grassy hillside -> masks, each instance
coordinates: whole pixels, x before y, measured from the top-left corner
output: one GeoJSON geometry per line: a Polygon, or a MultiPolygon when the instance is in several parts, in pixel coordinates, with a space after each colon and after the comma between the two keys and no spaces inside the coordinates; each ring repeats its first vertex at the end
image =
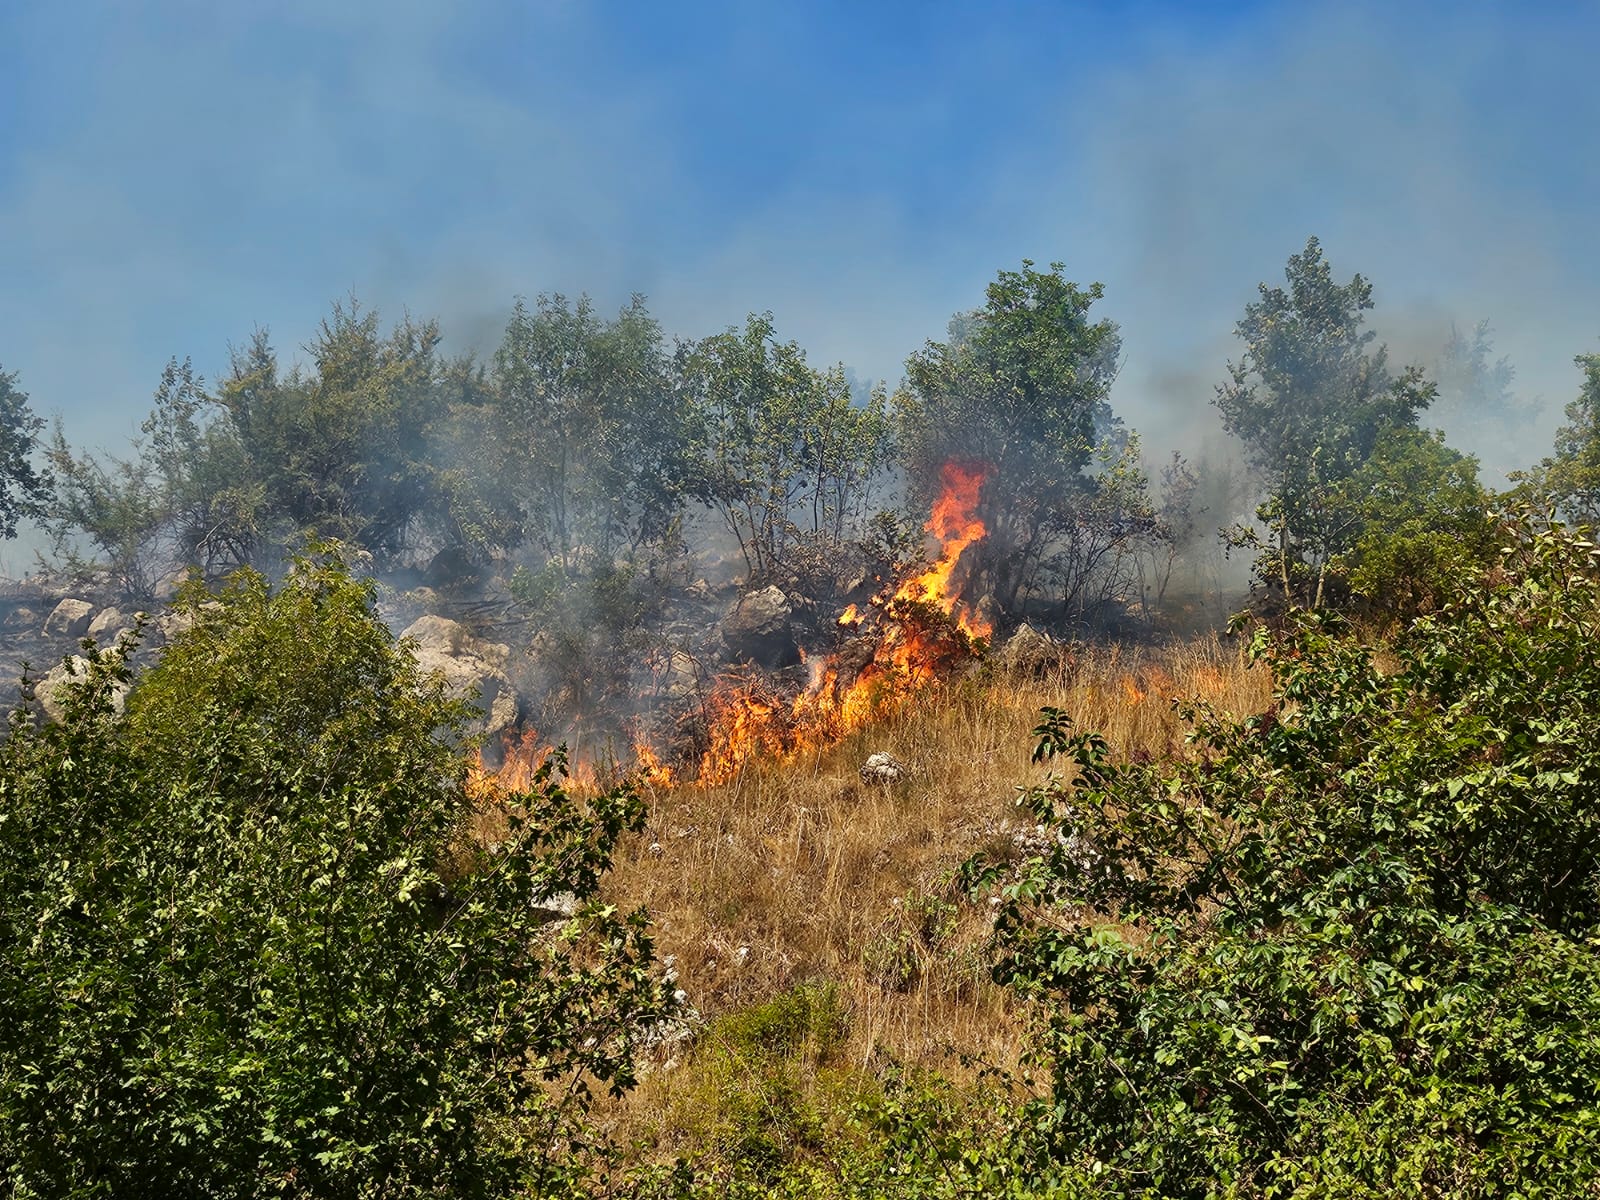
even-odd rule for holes
{"type": "Polygon", "coordinates": [[[1270,683],[1263,668],[1249,668],[1237,643],[1210,638],[1162,647],[1081,647],[1039,672],[986,668],[926,693],[892,717],[790,763],[751,763],[737,780],[717,787],[686,785],[652,790],[648,829],[621,849],[608,891],[620,905],[646,904],[687,997],[704,1021],[693,1040],[663,1050],[642,1086],[605,1114],[619,1138],[653,1159],[678,1155],[724,1161],[751,1150],[753,1126],[762,1151],[824,1161],[841,1146],[829,1133],[863,1096],[876,1095],[886,1072],[928,1070],[971,1086],[982,1063],[1015,1067],[1028,1017],[1010,994],[991,982],[985,945],[990,913],[966,899],[952,877],[958,864],[977,850],[1013,858],[1038,849],[1039,831],[1016,803],[1018,790],[1043,774],[1030,760],[1031,731],[1043,706],[1061,707],[1132,756],[1183,756],[1186,728],[1172,706],[1174,696],[1200,697],[1241,716],[1265,705],[1270,683]],[[858,771],[871,753],[891,753],[907,770],[893,783],[865,782],[858,771]],[[782,1027],[774,1054],[759,1032],[763,1023],[782,1027]]]}

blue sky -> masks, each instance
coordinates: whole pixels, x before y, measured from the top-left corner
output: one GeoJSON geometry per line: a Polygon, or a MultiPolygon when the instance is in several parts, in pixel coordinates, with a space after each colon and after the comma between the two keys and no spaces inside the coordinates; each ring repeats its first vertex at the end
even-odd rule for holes
{"type": "Polygon", "coordinates": [[[1209,405],[1243,304],[1315,232],[1341,276],[1360,270],[1376,284],[1376,323],[1402,361],[1435,355],[1450,324],[1490,319],[1525,391],[1545,397],[1548,418],[1516,452],[1536,456],[1578,379],[1570,360],[1600,335],[1600,89],[1593,84],[1600,9],[1588,4],[677,4],[457,2],[38,2],[0,5],[0,363],[76,441],[113,446],[137,427],[167,357],[188,355],[211,378],[257,325],[292,359],[332,300],[352,294],[385,312],[439,316],[453,348],[492,347],[514,294],[588,291],[609,308],[640,290],[671,334],[703,335],[764,309],[817,360],[897,382],[905,355],[979,301],[994,271],[1028,257],[1107,286],[1103,312],[1123,324],[1127,357],[1115,402],[1155,447],[1204,443],[1215,427],[1209,405]]]}

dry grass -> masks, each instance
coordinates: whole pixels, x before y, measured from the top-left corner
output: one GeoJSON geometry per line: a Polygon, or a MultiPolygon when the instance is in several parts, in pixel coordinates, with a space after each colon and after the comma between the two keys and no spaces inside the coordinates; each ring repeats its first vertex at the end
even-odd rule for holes
{"type": "MultiPolygon", "coordinates": [[[[623,848],[607,889],[620,904],[646,904],[691,1003],[708,1019],[771,998],[802,982],[830,981],[850,1017],[842,1057],[863,1068],[884,1054],[901,1063],[949,1070],[958,1054],[1005,1065],[1016,1060],[1023,1020],[1006,994],[987,981],[982,949],[987,913],[962,899],[950,885],[953,869],[979,847],[1004,848],[1027,824],[1015,806],[1017,790],[1040,776],[1030,759],[1031,730],[1043,705],[1064,708],[1079,728],[1100,730],[1119,754],[1181,755],[1186,730],[1170,704],[1175,696],[1197,696],[1239,714],[1262,708],[1269,684],[1262,669],[1247,670],[1239,646],[1212,638],[1157,649],[1087,648],[1039,678],[984,671],[919,696],[891,718],[787,765],[751,764],[733,782],[717,787],[680,786],[652,793],[648,831],[623,848]],[[910,769],[894,784],[863,783],[857,769],[875,751],[889,751],[910,769]]],[[[612,1116],[622,1126],[670,1142],[672,1094],[681,1082],[676,1071],[657,1073],[612,1116]]]]}

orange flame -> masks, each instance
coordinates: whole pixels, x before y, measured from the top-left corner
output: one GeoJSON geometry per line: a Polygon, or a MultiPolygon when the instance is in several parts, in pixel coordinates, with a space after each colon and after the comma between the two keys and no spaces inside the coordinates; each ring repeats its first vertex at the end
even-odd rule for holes
{"type": "MultiPolygon", "coordinates": [[[[713,784],[732,781],[755,756],[789,761],[802,752],[832,743],[889,712],[979,650],[977,643],[991,632],[991,625],[960,598],[965,579],[953,585],[963,553],[988,532],[976,513],[986,468],[952,463],[942,473],[942,491],[924,528],[938,542],[939,557],[928,570],[902,583],[887,600],[876,600],[878,639],[866,661],[846,680],[840,654],[821,662],[810,660],[811,680],[805,691],[787,703],[755,683],[730,681],[714,693],[709,708],[709,745],[699,764],[699,780],[713,784]]],[[[862,628],[867,617],[852,603],[839,618],[838,626],[849,631],[862,628]]]]}
{"type": "MultiPolygon", "coordinates": [[[[976,514],[987,467],[950,463],[942,470],[942,489],[924,529],[937,543],[938,557],[927,570],[901,583],[889,597],[873,599],[870,613],[852,604],[838,617],[838,628],[852,634],[870,628],[877,637],[866,654],[863,633],[850,642],[857,650],[847,668],[839,654],[804,660],[811,674],[807,688],[789,699],[755,676],[732,673],[716,683],[707,706],[708,744],[699,762],[698,779],[707,785],[731,782],[755,757],[787,761],[810,749],[828,745],[890,712],[978,652],[992,625],[961,597],[968,580],[959,571],[964,552],[987,535],[986,525],[976,514]]],[[[479,758],[469,769],[469,787],[487,798],[529,788],[553,750],[531,729],[505,748],[504,763],[492,770],[479,758]]],[[[641,738],[633,746],[634,770],[645,785],[666,789],[676,782],[675,771],[641,738]]],[[[594,763],[576,757],[569,768],[567,787],[576,790],[598,790],[599,778],[594,763]]]]}
{"type": "Polygon", "coordinates": [[[663,789],[672,787],[674,781],[674,771],[671,767],[663,763],[649,742],[639,741],[633,747],[637,772],[644,783],[649,786],[663,789]]]}
{"type": "Polygon", "coordinates": [[[960,603],[960,589],[951,590],[951,580],[964,551],[987,535],[987,528],[976,512],[987,467],[947,462],[942,472],[942,489],[924,529],[940,542],[940,557],[928,571],[903,583],[895,593],[893,600],[934,603],[947,615],[954,615],[963,631],[973,638],[988,637],[993,625],[978,617],[970,607],[960,603]]]}

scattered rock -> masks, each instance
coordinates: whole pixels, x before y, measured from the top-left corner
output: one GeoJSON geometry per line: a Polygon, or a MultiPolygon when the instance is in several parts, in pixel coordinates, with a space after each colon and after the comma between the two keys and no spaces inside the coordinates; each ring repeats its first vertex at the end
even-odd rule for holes
{"type": "Polygon", "coordinates": [[[463,625],[431,613],[419,618],[404,630],[400,636],[414,641],[414,654],[421,670],[426,674],[440,673],[452,695],[465,697],[477,692],[476,704],[482,714],[481,722],[474,731],[492,736],[510,729],[516,722],[519,710],[517,694],[504,668],[509,659],[509,646],[477,640],[463,625]]]}
{"type": "Polygon", "coordinates": [[[95,606],[88,601],[74,598],[65,598],[57,604],[45,621],[44,632],[46,636],[54,636],[78,638],[85,635],[89,627],[95,606]]]}
{"type": "Polygon", "coordinates": [[[37,628],[39,620],[38,614],[34,609],[27,607],[16,607],[9,612],[0,626],[7,630],[20,630],[37,628]]]}
{"type": "MultiPolygon", "coordinates": [[[[35,687],[35,696],[49,721],[60,722],[64,716],[67,685],[83,681],[89,667],[88,659],[80,655],[72,655],[51,669],[35,687]]],[[[112,692],[113,711],[118,714],[122,712],[126,695],[129,689],[125,682],[114,685],[112,692]]]]}
{"type": "Polygon", "coordinates": [[[996,656],[997,663],[1007,670],[1030,675],[1042,675],[1067,661],[1068,651],[1064,644],[1024,623],[1008,638],[996,656]]]}
{"type": "MultiPolygon", "coordinates": [[[[189,631],[195,625],[197,618],[196,610],[186,606],[182,608],[164,612],[155,621],[153,626],[154,640],[159,643],[164,644],[171,642],[189,631]]],[[[201,603],[200,610],[214,610],[222,607],[218,600],[208,600],[201,603]]]]}
{"type": "Polygon", "coordinates": [[[553,921],[571,919],[576,913],[579,906],[575,894],[568,892],[558,892],[536,899],[533,903],[533,908],[542,918],[553,921]]]}
{"type": "Polygon", "coordinates": [[[859,771],[860,777],[867,783],[893,784],[903,778],[907,771],[905,764],[887,752],[877,752],[870,755],[859,771]]]}
{"type": "Polygon", "coordinates": [[[769,667],[787,666],[799,662],[799,649],[794,637],[791,621],[794,609],[785,593],[774,584],[741,596],[724,616],[721,633],[724,644],[733,655],[769,667]]]}
{"type": "Polygon", "coordinates": [[[102,643],[114,642],[118,636],[132,625],[132,620],[116,607],[109,607],[100,611],[87,626],[86,635],[102,643]]]}

